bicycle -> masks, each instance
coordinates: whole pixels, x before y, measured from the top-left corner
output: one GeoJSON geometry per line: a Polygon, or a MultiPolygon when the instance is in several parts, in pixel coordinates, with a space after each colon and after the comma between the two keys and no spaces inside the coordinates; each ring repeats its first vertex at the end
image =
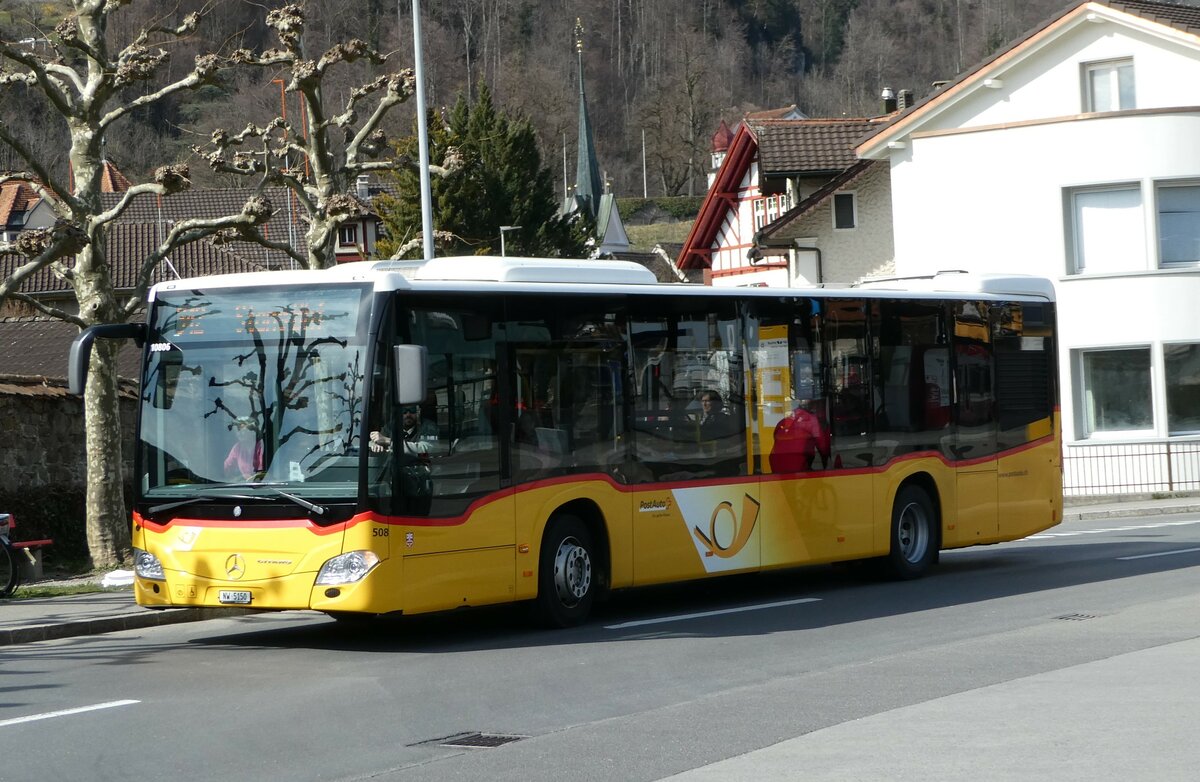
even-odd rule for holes
{"type": "Polygon", "coordinates": [[[20,572],[16,551],[12,545],[9,535],[9,529],[13,522],[11,513],[0,513],[0,598],[6,598],[11,596],[19,584],[20,572]]]}

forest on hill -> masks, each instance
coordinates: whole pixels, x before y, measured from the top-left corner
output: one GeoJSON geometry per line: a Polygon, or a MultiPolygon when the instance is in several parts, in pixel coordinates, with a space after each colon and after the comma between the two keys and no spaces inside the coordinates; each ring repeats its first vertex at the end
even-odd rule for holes
{"type": "MultiPolygon", "coordinates": [[[[1065,0],[422,0],[423,51],[430,109],[440,111],[487,84],[502,111],[531,120],[547,166],[573,178],[578,108],[578,60],[582,60],[589,108],[601,168],[619,196],[696,195],[704,191],[710,136],[722,118],[732,123],[748,111],[797,104],[809,117],[878,115],[881,88],[911,89],[919,100],[935,81],[950,79],[1061,9],[1065,0]],[[582,27],[581,56],[576,52],[576,20],[582,27]]],[[[135,113],[106,138],[106,154],[134,181],[144,180],[158,165],[189,160],[197,183],[224,184],[199,161],[190,147],[205,143],[215,126],[238,130],[248,122],[265,124],[285,109],[279,76],[229,67],[221,84],[169,100],[135,113]]],[[[201,11],[205,18],[193,37],[171,48],[172,68],[188,69],[196,54],[246,48],[258,51],[271,46],[264,19],[267,10],[285,5],[277,0],[180,0],[170,5],[154,0],[128,0],[109,31],[116,46],[130,42],[147,23],[177,23],[186,13],[201,11]]],[[[388,68],[412,67],[412,0],[305,0],[309,51],[314,58],[334,43],[358,37],[392,56],[388,68]]],[[[3,121],[55,169],[65,168],[66,128],[48,105],[39,104],[29,89],[8,83],[3,121]]],[[[37,49],[53,31],[69,3],[41,0],[0,0],[0,36],[37,49]]],[[[375,74],[365,64],[324,87],[336,99],[375,74]]],[[[389,122],[391,137],[415,133],[412,101],[389,122]]],[[[10,151],[0,150],[0,170],[21,167],[10,151]]]]}

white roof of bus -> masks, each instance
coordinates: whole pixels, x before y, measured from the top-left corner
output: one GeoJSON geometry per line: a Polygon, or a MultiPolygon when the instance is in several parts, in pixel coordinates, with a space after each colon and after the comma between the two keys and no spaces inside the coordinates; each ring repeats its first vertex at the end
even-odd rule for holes
{"type": "Polygon", "coordinates": [[[922,277],[868,280],[853,288],[817,288],[801,289],[716,287],[676,284],[657,284],[652,272],[634,262],[561,259],[539,259],[487,256],[441,257],[425,261],[366,261],[342,264],[326,270],[286,270],[212,276],[161,282],[152,288],[148,297],[153,301],[160,291],[261,286],[355,283],[371,283],[376,291],[418,288],[450,288],[475,291],[486,291],[490,285],[501,284],[508,289],[538,290],[543,283],[561,286],[561,292],[611,292],[614,287],[698,295],[817,295],[885,295],[890,291],[910,293],[922,298],[951,294],[959,296],[973,294],[999,298],[1017,296],[1055,300],[1052,282],[1041,277],[948,272],[922,277]]]}
{"type": "Polygon", "coordinates": [[[867,279],[858,284],[857,289],[964,294],[976,293],[1000,296],[1032,296],[1054,301],[1055,297],[1053,285],[1049,279],[1030,275],[985,274],[953,270],[926,276],[867,279]]]}

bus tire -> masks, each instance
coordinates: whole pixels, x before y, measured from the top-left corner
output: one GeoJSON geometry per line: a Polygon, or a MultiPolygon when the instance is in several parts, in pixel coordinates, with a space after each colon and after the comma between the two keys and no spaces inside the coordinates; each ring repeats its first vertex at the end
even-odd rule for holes
{"type": "Polygon", "coordinates": [[[933,504],[928,495],[922,488],[911,484],[901,488],[895,498],[892,515],[889,553],[885,560],[886,570],[891,577],[903,580],[919,578],[929,570],[936,559],[938,547],[936,515],[933,504]]]}
{"type": "Polygon", "coordinates": [[[546,626],[561,628],[574,626],[583,622],[590,612],[597,590],[596,556],[590,531],[580,519],[572,515],[559,515],[550,520],[544,536],[539,559],[538,595],[536,605],[538,617],[546,626]]]}

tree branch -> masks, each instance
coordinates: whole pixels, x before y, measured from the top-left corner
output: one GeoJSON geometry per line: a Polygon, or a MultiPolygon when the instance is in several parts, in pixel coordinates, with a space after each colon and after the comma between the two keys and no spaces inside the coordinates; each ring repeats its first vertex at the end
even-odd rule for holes
{"type": "MultiPolygon", "coordinates": [[[[140,107],[157,101],[172,94],[211,82],[219,67],[220,58],[213,54],[206,54],[195,57],[195,67],[187,76],[152,93],[145,94],[115,108],[99,120],[99,127],[102,132],[114,122],[140,107]]],[[[117,87],[124,84],[118,73],[117,87]]]]}
{"type": "Polygon", "coordinates": [[[48,306],[40,300],[23,293],[14,292],[10,294],[12,299],[31,305],[40,312],[53,318],[67,322],[77,326],[82,329],[88,325],[80,317],[55,307],[48,306]]]}
{"type": "Polygon", "coordinates": [[[88,242],[86,235],[78,226],[63,220],[58,220],[52,229],[37,229],[23,232],[12,246],[18,253],[32,259],[18,267],[7,279],[0,282],[0,305],[8,295],[15,295],[23,282],[46,266],[64,257],[76,255],[88,242]]]}
{"type": "MultiPolygon", "coordinates": [[[[42,91],[61,114],[69,116],[73,112],[74,102],[70,94],[63,89],[63,84],[57,77],[50,74],[44,63],[33,54],[14,47],[6,42],[0,41],[0,56],[18,63],[28,69],[42,91]]],[[[11,74],[6,77],[21,76],[18,74],[11,74]]],[[[74,82],[79,83],[78,76],[74,82]]]]}
{"type": "Polygon", "coordinates": [[[175,223],[162,242],[144,259],[135,284],[131,290],[130,297],[121,308],[126,318],[130,316],[141,306],[155,266],[164,258],[180,246],[231,230],[240,235],[247,230],[253,230],[270,219],[273,209],[268,199],[256,196],[248,200],[239,214],[218,218],[195,218],[175,223]]]}

